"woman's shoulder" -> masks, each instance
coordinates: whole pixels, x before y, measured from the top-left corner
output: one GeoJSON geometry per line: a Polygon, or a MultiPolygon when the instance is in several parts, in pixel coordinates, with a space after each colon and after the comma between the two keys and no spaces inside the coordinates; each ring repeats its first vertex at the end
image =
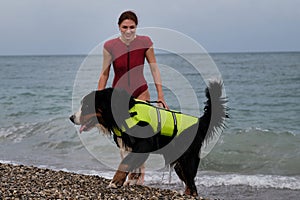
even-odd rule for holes
{"type": "Polygon", "coordinates": [[[145,45],[145,46],[150,47],[154,44],[153,43],[150,37],[145,35],[137,35],[136,39],[145,45]]]}
{"type": "Polygon", "coordinates": [[[119,40],[118,36],[117,38],[110,39],[105,42],[104,44],[104,48],[109,51],[116,45],[118,44],[119,40]]]}
{"type": "Polygon", "coordinates": [[[119,40],[118,36],[117,38],[113,38],[108,40],[103,44],[105,45],[112,45],[118,42],[119,40]]]}

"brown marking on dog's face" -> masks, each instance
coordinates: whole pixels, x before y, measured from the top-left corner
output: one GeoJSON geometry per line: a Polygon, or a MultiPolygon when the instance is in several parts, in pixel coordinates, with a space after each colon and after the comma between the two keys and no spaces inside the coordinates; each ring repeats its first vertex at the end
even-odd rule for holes
{"type": "Polygon", "coordinates": [[[95,127],[100,128],[104,133],[108,133],[102,114],[101,110],[99,109],[95,110],[95,109],[90,110],[92,109],[87,110],[84,108],[88,108],[91,106],[87,106],[83,104],[83,105],[81,108],[79,116],[79,125],[81,125],[80,129],[80,133],[88,131],[95,127]]]}
{"type": "Polygon", "coordinates": [[[89,113],[91,114],[82,115],[81,113],[79,120],[80,123],[79,124],[81,125],[80,129],[80,133],[84,131],[88,131],[95,127],[96,127],[97,123],[98,125],[99,123],[98,117],[100,119],[102,118],[100,113],[89,113]]]}
{"type": "Polygon", "coordinates": [[[81,125],[85,124],[89,121],[94,117],[98,117],[98,114],[100,118],[100,114],[94,113],[90,113],[92,114],[82,115],[80,117],[80,123],[81,125]]]}

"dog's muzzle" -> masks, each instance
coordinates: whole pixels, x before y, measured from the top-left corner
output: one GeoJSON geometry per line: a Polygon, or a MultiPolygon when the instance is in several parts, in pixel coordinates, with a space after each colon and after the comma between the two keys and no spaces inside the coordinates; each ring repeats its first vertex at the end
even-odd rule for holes
{"type": "Polygon", "coordinates": [[[80,119],[81,113],[79,112],[77,112],[75,113],[69,117],[70,121],[76,125],[80,125],[80,119]]]}

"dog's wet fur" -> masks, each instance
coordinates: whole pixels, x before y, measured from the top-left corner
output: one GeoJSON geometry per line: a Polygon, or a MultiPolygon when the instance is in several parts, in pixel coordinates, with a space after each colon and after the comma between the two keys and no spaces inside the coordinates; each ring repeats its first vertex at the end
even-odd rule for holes
{"type": "Polygon", "coordinates": [[[198,195],[194,179],[195,178],[200,160],[200,152],[202,144],[209,141],[213,137],[221,133],[225,126],[225,118],[227,118],[226,98],[222,96],[222,91],[223,83],[215,81],[209,83],[208,87],[205,91],[207,99],[205,103],[204,111],[203,115],[199,118],[197,123],[182,132],[180,135],[173,137],[164,136],[159,133],[154,133],[152,128],[145,122],[138,123],[137,126],[122,132],[122,136],[118,136],[113,132],[117,129],[121,131],[121,127],[130,116],[129,109],[136,104],[136,100],[123,90],[111,88],[98,91],[94,91],[84,97],[81,103],[81,107],[78,112],[71,116],[70,119],[75,125],[81,125],[80,132],[87,131],[95,127],[101,128],[107,134],[113,134],[114,139],[118,147],[125,147],[131,151],[127,155],[121,162],[109,186],[110,187],[118,187],[124,184],[129,173],[143,164],[147,159],[150,153],[155,153],[162,154],[165,160],[165,164],[170,164],[174,167],[175,171],[179,177],[186,185],[185,194],[196,196],[198,195]],[[144,137],[137,137],[140,135],[144,135],[144,137]]]}

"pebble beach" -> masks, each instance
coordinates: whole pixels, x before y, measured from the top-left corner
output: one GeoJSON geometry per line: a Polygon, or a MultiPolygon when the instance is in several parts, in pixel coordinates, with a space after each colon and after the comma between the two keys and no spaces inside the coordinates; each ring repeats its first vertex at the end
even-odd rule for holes
{"type": "Polygon", "coordinates": [[[137,186],[130,186],[113,189],[106,188],[110,181],[110,180],[94,175],[87,175],[72,173],[70,172],[58,171],[30,166],[6,164],[0,164],[0,199],[77,199],[109,199],[113,200],[117,199],[121,200],[132,199],[149,199],[153,200],[164,199],[204,199],[201,197],[194,197],[183,195],[175,191],[136,185],[137,186]]]}

